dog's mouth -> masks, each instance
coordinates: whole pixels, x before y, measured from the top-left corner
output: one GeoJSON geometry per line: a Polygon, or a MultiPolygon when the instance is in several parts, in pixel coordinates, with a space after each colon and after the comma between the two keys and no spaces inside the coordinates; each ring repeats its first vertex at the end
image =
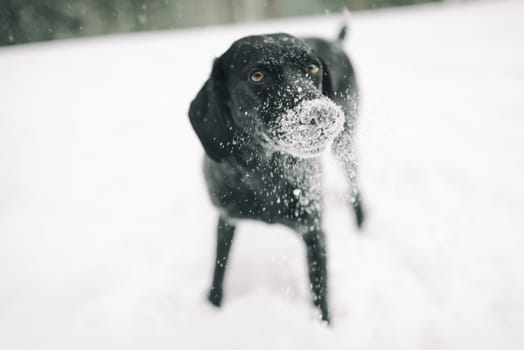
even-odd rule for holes
{"type": "Polygon", "coordinates": [[[325,150],[341,130],[344,122],[344,114],[341,108],[327,97],[324,97],[315,99],[303,101],[293,108],[287,111],[278,119],[273,127],[260,135],[264,141],[272,146],[275,150],[288,153],[301,158],[307,158],[316,156],[325,150]]]}

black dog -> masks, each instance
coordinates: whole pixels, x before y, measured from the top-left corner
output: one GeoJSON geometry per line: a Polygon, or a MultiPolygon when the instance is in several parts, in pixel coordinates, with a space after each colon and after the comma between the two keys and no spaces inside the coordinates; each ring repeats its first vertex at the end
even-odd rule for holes
{"type": "Polygon", "coordinates": [[[321,223],[321,194],[320,153],[330,146],[336,156],[342,163],[352,189],[352,203],[358,227],[362,224],[363,218],[356,178],[356,164],[353,148],[353,136],[357,110],[358,91],[353,67],[340,46],[346,32],[344,27],[337,41],[331,42],[315,38],[301,40],[287,34],[276,34],[245,37],[237,41],[220,57],[215,60],[210,77],[192,102],[189,113],[190,121],[206,152],[204,170],[210,196],[214,205],[220,209],[217,232],[216,261],[212,285],[208,300],[217,307],[221,304],[223,279],[235,229],[232,219],[245,218],[288,226],[300,234],[306,244],[309,275],[314,304],[320,309],[322,320],[329,322],[328,310],[325,239],[321,223]]]}

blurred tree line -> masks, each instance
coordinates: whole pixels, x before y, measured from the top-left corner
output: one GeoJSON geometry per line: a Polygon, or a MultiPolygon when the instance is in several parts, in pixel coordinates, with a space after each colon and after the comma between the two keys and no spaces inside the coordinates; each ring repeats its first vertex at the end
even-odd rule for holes
{"type": "Polygon", "coordinates": [[[316,14],[330,12],[340,12],[345,6],[351,10],[358,10],[429,2],[438,0],[75,0],[0,0],[0,45],[6,45],[65,38],[135,31],[169,29],[225,23],[249,21],[269,18],[316,14]]]}

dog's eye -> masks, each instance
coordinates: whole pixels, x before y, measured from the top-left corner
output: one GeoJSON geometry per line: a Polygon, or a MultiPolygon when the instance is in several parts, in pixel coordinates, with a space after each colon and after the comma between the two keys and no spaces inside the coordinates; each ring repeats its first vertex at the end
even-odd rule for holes
{"type": "Polygon", "coordinates": [[[313,75],[314,75],[318,74],[319,70],[319,68],[318,66],[314,64],[310,64],[307,68],[308,74],[313,75]]]}
{"type": "Polygon", "coordinates": [[[259,71],[256,71],[251,73],[249,78],[251,82],[256,83],[261,83],[264,79],[264,75],[263,73],[259,71]]]}

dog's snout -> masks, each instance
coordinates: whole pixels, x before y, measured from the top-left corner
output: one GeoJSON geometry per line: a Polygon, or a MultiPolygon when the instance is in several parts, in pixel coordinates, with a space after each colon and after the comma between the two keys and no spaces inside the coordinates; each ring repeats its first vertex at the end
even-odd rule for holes
{"type": "Polygon", "coordinates": [[[315,100],[304,101],[295,107],[296,114],[298,118],[298,124],[304,126],[308,126],[324,128],[335,128],[340,125],[342,115],[329,103],[326,104],[326,100],[322,99],[313,99],[315,100]]]}

